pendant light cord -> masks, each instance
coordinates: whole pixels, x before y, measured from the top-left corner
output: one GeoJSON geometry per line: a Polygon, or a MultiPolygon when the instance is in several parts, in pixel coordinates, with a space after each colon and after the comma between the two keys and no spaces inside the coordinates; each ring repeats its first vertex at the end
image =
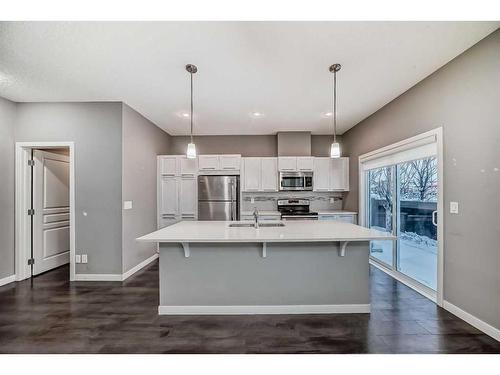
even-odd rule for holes
{"type": "Polygon", "coordinates": [[[336,130],[337,126],[336,119],[337,115],[336,96],[336,70],[334,70],[333,75],[333,100],[332,104],[333,106],[332,111],[333,123],[333,127],[334,143],[336,143],[336,130]]]}
{"type": "Polygon", "coordinates": [[[190,73],[190,84],[191,94],[190,117],[190,138],[192,144],[193,142],[193,73],[190,73]]]}

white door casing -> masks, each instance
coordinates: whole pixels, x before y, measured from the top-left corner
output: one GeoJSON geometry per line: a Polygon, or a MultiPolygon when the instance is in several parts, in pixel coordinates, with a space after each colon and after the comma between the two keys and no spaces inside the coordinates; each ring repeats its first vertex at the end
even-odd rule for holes
{"type": "Polygon", "coordinates": [[[69,157],[61,154],[39,150],[34,150],[34,157],[35,161],[33,179],[33,207],[35,211],[33,222],[33,255],[34,261],[33,274],[36,275],[68,263],[70,254],[70,207],[69,184],[69,157]]]}

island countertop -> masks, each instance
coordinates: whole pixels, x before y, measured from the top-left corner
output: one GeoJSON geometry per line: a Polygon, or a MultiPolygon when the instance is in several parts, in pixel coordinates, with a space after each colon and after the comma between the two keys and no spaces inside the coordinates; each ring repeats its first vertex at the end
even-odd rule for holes
{"type": "MultiPolygon", "coordinates": [[[[229,224],[249,222],[221,221],[183,221],[161,229],[138,238],[137,241],[170,243],[189,242],[206,242],[210,243],[223,242],[317,242],[350,241],[391,240],[397,239],[393,235],[383,232],[348,223],[332,221],[285,221],[283,227],[261,227],[257,229],[250,227],[229,227],[229,224]]],[[[267,224],[274,221],[266,221],[267,224]]]]}

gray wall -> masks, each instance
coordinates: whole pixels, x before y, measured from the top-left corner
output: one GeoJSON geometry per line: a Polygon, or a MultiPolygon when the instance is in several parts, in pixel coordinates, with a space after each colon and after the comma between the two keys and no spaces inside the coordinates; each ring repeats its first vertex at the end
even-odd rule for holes
{"type": "MultiPolygon", "coordinates": [[[[195,136],[194,141],[196,145],[198,154],[240,154],[244,156],[277,156],[277,150],[276,135],[270,135],[243,136],[235,135],[229,135],[227,136],[195,136]]],[[[183,136],[173,136],[171,137],[169,154],[185,154],[187,146],[189,142],[189,137],[183,136]]]]}
{"type": "MultiPolygon", "coordinates": [[[[195,136],[194,140],[199,154],[240,154],[245,157],[257,156],[270,157],[278,156],[277,143],[277,135],[229,135],[227,136],[195,136]]],[[[311,156],[329,156],[330,148],[332,141],[332,135],[311,135],[311,156]]],[[[185,154],[189,138],[185,136],[172,136],[170,141],[169,154],[185,154]]],[[[341,137],[337,138],[342,142],[341,137]]]]}
{"type": "Polygon", "coordinates": [[[15,252],[14,243],[15,232],[14,231],[14,190],[15,186],[14,167],[15,160],[14,145],[14,131],[16,111],[16,104],[0,97],[0,173],[1,177],[0,188],[0,279],[13,275],[15,273],[14,256],[15,252]]]}
{"type": "Polygon", "coordinates": [[[75,141],[75,169],[76,189],[75,193],[76,233],[76,254],[88,253],[88,264],[76,264],[76,273],[111,274],[122,274],[122,213],[121,209],[122,195],[122,103],[18,103],[15,136],[16,141],[75,141]],[[89,216],[83,216],[84,210],[89,216]]]}
{"type": "Polygon", "coordinates": [[[500,210],[500,30],[492,34],[392,102],[344,134],[343,138],[346,151],[351,158],[350,183],[351,189],[346,200],[346,209],[358,210],[358,155],[365,153],[440,126],[444,128],[444,197],[445,201],[444,224],[445,267],[444,299],[500,329],[500,253],[498,217],[500,210]],[[449,201],[459,201],[461,212],[457,215],[448,214],[449,201]]]}
{"type": "Polygon", "coordinates": [[[123,144],[122,169],[123,173],[122,182],[122,197],[124,201],[128,200],[133,201],[133,208],[129,210],[123,210],[122,220],[123,224],[123,273],[155,254],[157,248],[156,244],[136,242],[135,238],[157,229],[157,217],[156,213],[157,207],[157,179],[156,156],[168,153],[169,135],[127,105],[123,103],[123,126],[122,130],[123,144]]]}

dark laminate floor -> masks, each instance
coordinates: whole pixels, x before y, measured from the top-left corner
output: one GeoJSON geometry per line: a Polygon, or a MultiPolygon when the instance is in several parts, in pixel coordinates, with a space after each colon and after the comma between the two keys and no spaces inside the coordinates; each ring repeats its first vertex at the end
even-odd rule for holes
{"type": "Polygon", "coordinates": [[[63,267],[35,278],[31,287],[30,282],[13,283],[0,288],[0,353],[7,353],[500,353],[500,343],[482,333],[376,269],[371,269],[372,289],[372,314],[222,316],[183,316],[173,317],[157,315],[158,295],[158,264],[153,264],[124,282],[68,282],[68,267],[63,267]]]}

